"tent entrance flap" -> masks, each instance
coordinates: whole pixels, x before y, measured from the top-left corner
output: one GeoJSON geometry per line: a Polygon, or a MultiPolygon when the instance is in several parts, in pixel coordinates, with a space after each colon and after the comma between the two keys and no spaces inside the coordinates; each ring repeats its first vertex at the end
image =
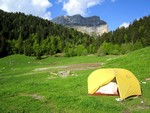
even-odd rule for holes
{"type": "Polygon", "coordinates": [[[118,87],[116,82],[112,81],[107,84],[99,88],[95,93],[95,94],[106,95],[118,95],[118,87]]]}

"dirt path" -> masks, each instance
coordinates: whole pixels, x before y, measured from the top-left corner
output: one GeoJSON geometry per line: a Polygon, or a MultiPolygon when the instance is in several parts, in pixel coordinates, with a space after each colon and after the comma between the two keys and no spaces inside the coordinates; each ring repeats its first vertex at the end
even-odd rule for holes
{"type": "Polygon", "coordinates": [[[75,64],[63,66],[51,66],[49,67],[37,68],[32,71],[40,71],[51,70],[55,69],[64,70],[82,70],[95,69],[99,68],[101,66],[100,63],[83,63],[79,64],[75,64]]]}
{"type": "Polygon", "coordinates": [[[76,64],[70,65],[65,68],[68,70],[82,70],[95,69],[100,67],[100,63],[85,63],[83,64],[76,64]]]}
{"type": "Polygon", "coordinates": [[[96,69],[100,68],[101,64],[100,66],[100,63],[82,63],[80,64],[75,64],[63,66],[54,66],[39,68],[37,68],[33,70],[34,74],[37,73],[50,72],[50,74],[56,76],[54,77],[49,77],[49,79],[54,78],[57,76],[65,77],[70,76],[77,76],[77,74],[71,71],[83,70],[96,69]]]}

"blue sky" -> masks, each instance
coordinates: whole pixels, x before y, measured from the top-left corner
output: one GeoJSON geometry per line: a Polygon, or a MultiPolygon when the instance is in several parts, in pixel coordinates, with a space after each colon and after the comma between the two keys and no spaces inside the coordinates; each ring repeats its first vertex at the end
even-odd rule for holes
{"type": "Polygon", "coordinates": [[[100,17],[103,20],[107,22],[109,30],[114,30],[120,26],[124,26],[126,27],[132,22],[136,19],[138,19],[144,16],[146,16],[150,15],[150,0],[0,0],[0,9],[1,9],[8,12],[23,12],[26,14],[30,14],[44,18],[51,20],[53,18],[58,17],[56,16],[68,15],[81,14],[81,15],[86,17],[95,15],[100,17]]]}

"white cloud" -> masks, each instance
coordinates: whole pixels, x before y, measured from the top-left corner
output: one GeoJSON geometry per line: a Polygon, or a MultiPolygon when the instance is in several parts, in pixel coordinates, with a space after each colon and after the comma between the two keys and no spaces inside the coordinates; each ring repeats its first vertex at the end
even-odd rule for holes
{"type": "Polygon", "coordinates": [[[123,27],[127,28],[130,24],[130,23],[125,22],[123,23],[119,26],[119,28],[123,27]]]}
{"type": "Polygon", "coordinates": [[[47,19],[51,19],[51,12],[47,11],[48,8],[52,7],[52,5],[50,1],[48,0],[0,0],[0,9],[1,9],[8,12],[24,12],[26,14],[30,14],[41,17],[47,19]]]}
{"type": "Polygon", "coordinates": [[[62,2],[60,3],[63,3],[63,10],[66,11],[67,15],[69,15],[80,14],[84,16],[87,15],[88,12],[87,11],[88,8],[101,4],[104,0],[57,0],[62,2]]]}

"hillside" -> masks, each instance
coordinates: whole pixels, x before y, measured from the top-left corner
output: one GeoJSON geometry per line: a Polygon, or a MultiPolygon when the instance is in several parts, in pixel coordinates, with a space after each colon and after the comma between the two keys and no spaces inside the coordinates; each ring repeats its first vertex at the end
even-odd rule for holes
{"type": "Polygon", "coordinates": [[[41,18],[30,15],[26,15],[22,13],[8,13],[1,10],[0,11],[0,16],[1,14],[0,21],[0,57],[2,57],[13,54],[24,54],[28,56],[35,56],[39,57],[43,55],[53,55],[58,53],[67,52],[68,52],[68,49],[77,45],[84,45],[87,49],[89,45],[93,43],[94,38],[87,35],[79,32],[73,29],[69,29],[63,26],[55,24],[49,20],[45,20],[41,18]]]}
{"type": "Polygon", "coordinates": [[[5,113],[6,112],[34,112],[38,113],[45,112],[69,112],[73,113],[80,112],[98,112],[100,111],[104,113],[129,112],[141,112],[146,113],[150,112],[150,99],[149,95],[150,85],[150,81],[148,80],[150,72],[149,68],[150,62],[150,46],[142,49],[132,52],[128,54],[116,56],[112,55],[100,57],[94,56],[81,56],[66,58],[68,57],[49,57],[45,59],[39,60],[35,60],[35,57],[29,57],[22,55],[13,55],[0,59],[0,94],[0,111],[5,113]],[[109,67],[120,68],[124,68],[129,70],[133,72],[138,79],[140,83],[142,90],[142,97],[134,99],[128,99],[121,103],[116,101],[114,96],[89,96],[87,93],[87,78],[91,72],[97,68],[111,68],[109,67]],[[96,68],[86,69],[85,68],[73,70],[75,67],[80,65],[91,64],[99,64],[96,68]],[[62,71],[67,71],[70,70],[70,73],[74,74],[73,76],[69,76],[63,77],[59,75],[53,74],[62,71]],[[74,68],[67,68],[67,66],[74,66],[74,68]]]}
{"type": "MultiPolygon", "coordinates": [[[[114,31],[109,32],[97,37],[91,36],[87,34],[79,32],[74,29],[69,29],[61,25],[56,24],[48,20],[45,20],[41,18],[30,15],[26,15],[22,13],[10,13],[0,10],[0,16],[1,14],[0,21],[0,58],[10,55],[15,54],[23,54],[27,56],[36,56],[36,59],[42,59],[43,56],[53,56],[51,55],[60,56],[58,55],[65,56],[69,57],[76,56],[85,56],[91,54],[97,54],[98,56],[109,55],[116,55],[125,54],[135,50],[140,49],[144,47],[150,46],[150,34],[149,30],[150,26],[150,16],[141,17],[139,20],[135,20],[128,28],[119,28],[114,31]]],[[[101,21],[96,21],[99,18],[94,17],[89,19],[93,22],[87,21],[86,25],[89,25],[91,23],[96,25],[105,24],[105,22],[101,21]],[[95,19],[94,22],[93,18],[95,19]]],[[[78,18],[77,20],[74,22],[77,22],[78,18]]]]}

